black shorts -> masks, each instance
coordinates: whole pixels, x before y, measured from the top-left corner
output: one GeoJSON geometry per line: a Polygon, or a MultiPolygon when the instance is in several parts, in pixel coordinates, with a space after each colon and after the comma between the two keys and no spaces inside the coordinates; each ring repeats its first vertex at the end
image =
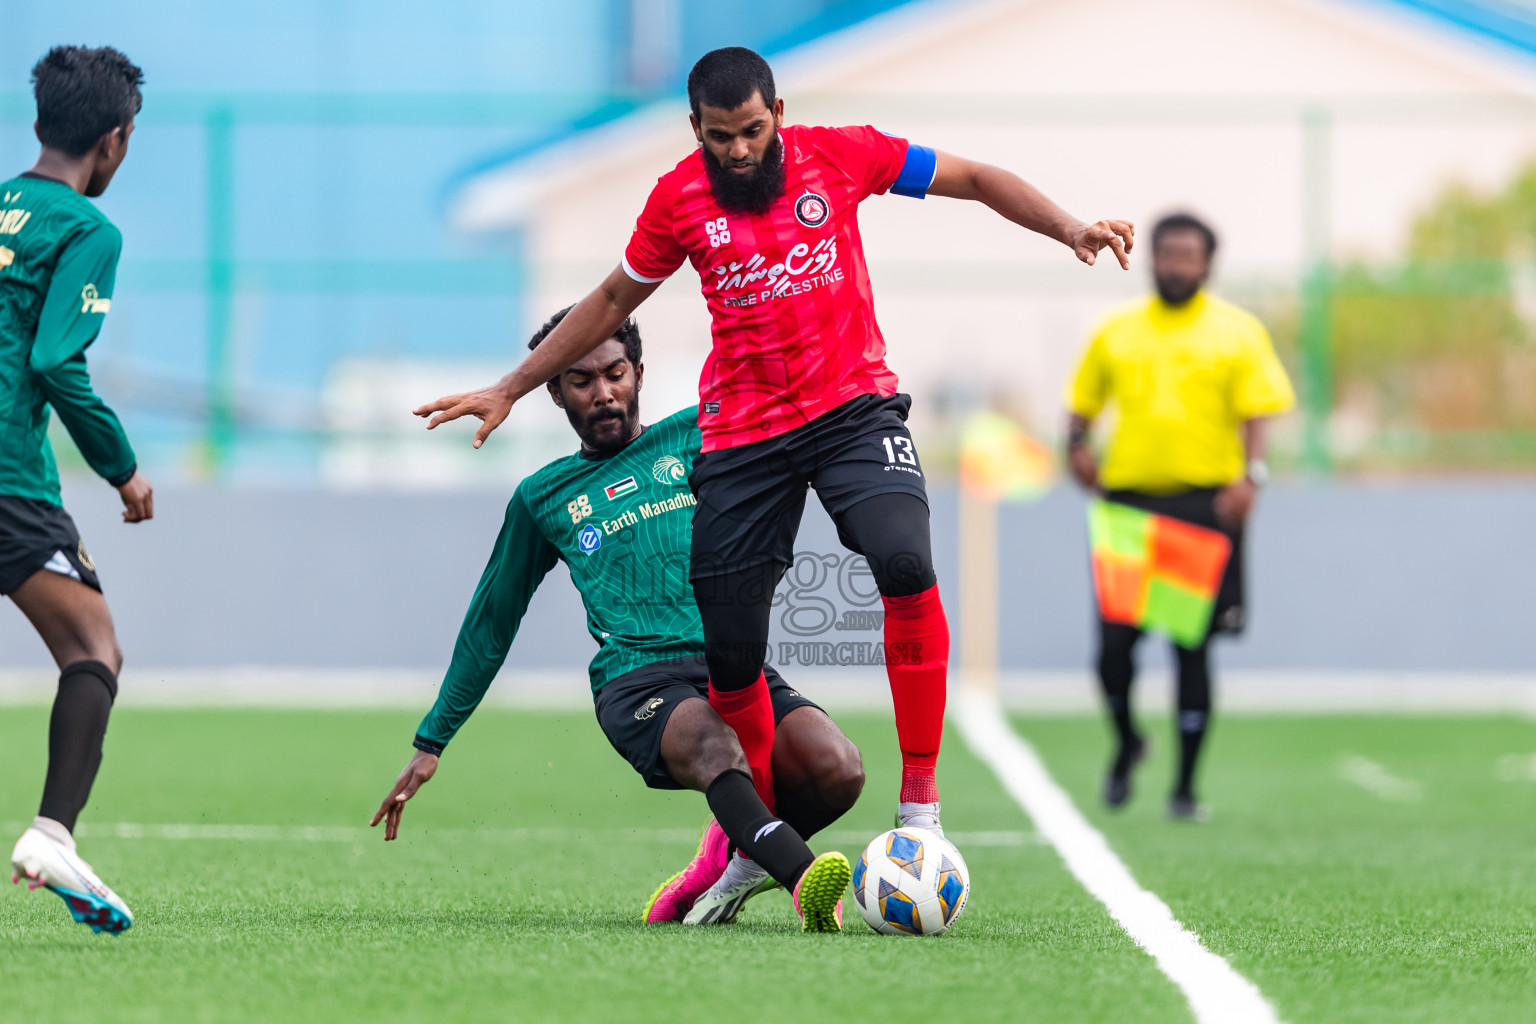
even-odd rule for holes
{"type": "Polygon", "coordinates": [[[69,514],[62,508],[45,501],[9,496],[0,496],[0,595],[9,595],[38,571],[46,568],[76,578],[100,592],[101,587],[94,565],[69,514]]]}
{"type": "MultiPolygon", "coordinates": [[[[605,684],[595,695],[595,712],[601,728],[612,745],[638,772],[649,787],[659,789],[681,789],[661,764],[660,747],[663,731],[672,711],[684,700],[693,697],[707,699],[709,674],[703,658],[698,656],[653,663],[631,671],[605,684]]],[[[794,690],[772,667],[764,667],[776,724],[797,707],[817,705],[794,690]]]]}
{"type": "Polygon", "coordinates": [[[1218,591],[1212,618],[1210,633],[1236,635],[1242,633],[1246,626],[1243,529],[1228,529],[1218,521],[1215,512],[1215,500],[1219,488],[1197,488],[1170,495],[1157,495],[1128,490],[1110,490],[1105,493],[1104,499],[1223,532],[1232,542],[1231,552],[1218,591]]]}
{"type": "Polygon", "coordinates": [[[697,580],[767,564],[784,569],[793,563],[793,544],[803,513],[807,488],[812,487],[835,522],[843,512],[867,498],[888,493],[910,493],[927,503],[925,480],[906,422],[911,403],[910,395],[891,396],[863,395],[846,402],[829,413],[784,434],[745,445],[702,453],[695,461],[689,482],[698,503],[693,520],[690,579],[697,580]]]}

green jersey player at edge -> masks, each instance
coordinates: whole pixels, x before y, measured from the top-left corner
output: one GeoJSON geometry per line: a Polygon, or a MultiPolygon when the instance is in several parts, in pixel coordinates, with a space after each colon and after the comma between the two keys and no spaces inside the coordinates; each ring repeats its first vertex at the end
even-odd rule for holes
{"type": "MultiPolygon", "coordinates": [[[[737,736],[710,704],[702,625],[688,578],[694,501],[687,478],[701,444],[695,406],[645,427],[638,409],[644,373],[639,330],[627,319],[607,341],[548,383],[548,391],[582,440],[580,452],[552,462],[523,480],[508,503],[505,521],[464,620],[437,700],[417,730],[414,755],[370,823],[386,822],[386,840],[397,837],[403,806],[437,770],[439,757],[482,698],[505,659],[534,590],[557,561],[565,561],[586,608],[589,630],[599,646],[589,671],[598,723],[611,743],[652,788],[704,791],[712,813],[691,864],[659,886],[644,908],[644,921],[718,925],[731,921],[748,898],[780,884],[791,893],[805,931],[838,931],[849,864],[838,852],[814,857],[803,840],[838,819],[857,799],[864,777],[858,750],[822,710],[774,673],[768,682],[777,725],[774,751],[774,810],[759,797],[737,736]]],[[[560,311],[533,336],[529,348],[536,348],[570,310],[560,311]]]]}
{"type": "Polygon", "coordinates": [[[55,892],[76,920],[99,932],[121,934],[134,921],[127,905],[77,854],[73,833],[101,761],[106,725],[115,699],[122,657],[95,565],[62,503],[58,475],[47,432],[51,414],[57,416],[92,469],[120,492],[128,524],[153,517],[153,494],[117,417],[93,391],[85,357],[111,307],[121,235],[89,199],[103,194],[124,159],[141,104],[142,71],[117,49],[62,46],[51,49],[32,69],[41,155],[29,171],[0,183],[0,594],[11,598],[38,631],[62,672],[50,720],[48,766],[39,813],[12,850],[13,881],[55,892]]]}

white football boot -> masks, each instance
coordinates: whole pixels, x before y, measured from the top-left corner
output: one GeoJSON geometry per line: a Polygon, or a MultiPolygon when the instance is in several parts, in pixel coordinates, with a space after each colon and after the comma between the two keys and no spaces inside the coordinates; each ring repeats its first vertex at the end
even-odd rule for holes
{"type": "Polygon", "coordinates": [[[896,828],[910,827],[926,829],[935,833],[942,837],[944,833],[940,819],[941,804],[936,801],[931,803],[899,802],[895,823],[896,828]]]}
{"type": "Polygon", "coordinates": [[[688,925],[728,924],[733,922],[747,899],[779,886],[758,864],[738,854],[733,855],[726,869],[711,887],[696,899],[682,923],[688,925]]]}
{"type": "Polygon", "coordinates": [[[133,924],[133,916],[127,904],[105,884],[76,853],[72,841],[66,845],[35,826],[26,830],[17,842],[12,854],[13,884],[26,878],[29,890],[44,887],[61,896],[76,922],[87,924],[96,932],[122,933],[133,924]]]}

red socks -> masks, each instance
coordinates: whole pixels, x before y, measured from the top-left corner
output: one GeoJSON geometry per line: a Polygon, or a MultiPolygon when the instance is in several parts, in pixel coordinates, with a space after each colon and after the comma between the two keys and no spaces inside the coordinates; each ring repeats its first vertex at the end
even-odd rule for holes
{"type": "Polygon", "coordinates": [[[903,759],[901,802],[932,803],[940,800],[934,771],[942,739],[950,639],[947,623],[936,584],[918,595],[882,598],[885,609],[884,633],[888,675],[893,699],[896,729],[903,759]]]}
{"type": "MultiPolygon", "coordinates": [[[[904,762],[900,802],[931,803],[939,801],[935,770],[942,739],[950,636],[937,585],[915,596],[884,597],[886,660],[893,700],[896,728],[904,762]]],[[[708,693],[709,703],[735,732],[746,756],[756,792],[771,811],[775,806],[771,765],[775,720],[766,680],[761,673],[752,685],[737,691],[718,691],[711,682],[708,693]]]]}
{"type": "Polygon", "coordinates": [[[755,790],[771,812],[775,807],[771,763],[775,726],[773,709],[765,677],[760,673],[754,683],[740,690],[720,691],[710,684],[708,692],[708,702],[735,732],[748,762],[755,790]]]}

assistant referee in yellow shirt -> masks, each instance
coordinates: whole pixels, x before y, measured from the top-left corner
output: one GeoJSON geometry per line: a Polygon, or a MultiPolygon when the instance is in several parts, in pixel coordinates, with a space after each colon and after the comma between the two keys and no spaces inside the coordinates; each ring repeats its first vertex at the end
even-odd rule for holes
{"type": "MultiPolygon", "coordinates": [[[[1204,291],[1217,243],[1213,230],[1192,215],[1175,214],[1158,221],[1151,234],[1156,295],[1114,311],[1099,326],[1068,389],[1068,456],[1073,475],[1086,488],[1111,500],[1225,532],[1234,543],[1217,599],[1210,632],[1238,634],[1244,629],[1242,534],[1258,490],[1267,482],[1265,420],[1294,406],[1294,392],[1264,327],[1254,316],[1204,291]],[[1090,442],[1094,419],[1112,402],[1119,416],[1101,466],[1090,442]]],[[[1101,621],[1097,668],[1119,743],[1103,790],[1106,803],[1115,808],[1129,800],[1131,771],[1147,750],[1132,718],[1130,692],[1135,673],[1134,649],[1143,634],[1137,627],[1101,621]]],[[[1194,791],[1194,775],[1211,710],[1210,636],[1197,648],[1174,647],[1178,679],[1179,772],[1168,813],[1179,820],[1203,816],[1194,791]]]]}

